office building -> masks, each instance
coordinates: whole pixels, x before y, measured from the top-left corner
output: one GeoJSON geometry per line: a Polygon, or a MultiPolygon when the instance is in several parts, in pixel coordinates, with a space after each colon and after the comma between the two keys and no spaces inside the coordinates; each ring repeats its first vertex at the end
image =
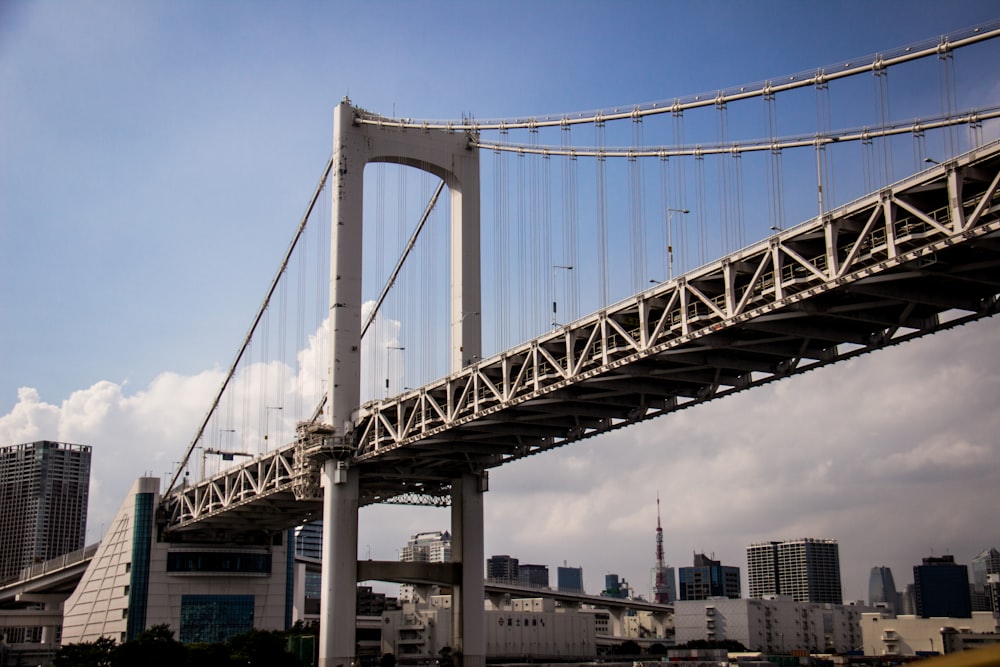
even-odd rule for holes
{"type": "Polygon", "coordinates": [[[600,596],[618,599],[629,599],[631,595],[630,587],[627,581],[621,578],[616,574],[607,574],[605,577],[605,587],[600,596]]]}
{"type": "Polygon", "coordinates": [[[914,566],[914,583],[916,615],[923,618],[938,617],[970,618],[972,613],[968,569],[965,565],[955,563],[953,555],[944,555],[940,557],[928,557],[923,559],[923,565],[914,566]]]}
{"type": "Polygon", "coordinates": [[[867,656],[901,656],[931,655],[939,653],[954,653],[986,644],[995,643],[1000,639],[1000,620],[989,612],[973,612],[970,617],[959,619],[939,618],[923,618],[912,615],[896,615],[883,612],[862,612],[861,627],[864,642],[860,645],[867,656]]]}
{"type": "Polygon", "coordinates": [[[486,572],[487,580],[499,583],[512,584],[519,584],[519,563],[517,558],[513,558],[508,555],[495,555],[487,559],[486,564],[486,572]]]}
{"type": "Polygon", "coordinates": [[[720,561],[714,560],[703,554],[694,554],[693,566],[679,568],[679,600],[703,600],[711,598],[726,598],[737,599],[741,597],[740,576],[740,571],[738,567],[730,566],[723,566],[720,561]]]}
{"type": "Polygon", "coordinates": [[[883,607],[893,612],[902,612],[899,602],[899,596],[896,590],[892,573],[890,568],[885,566],[874,566],[871,571],[869,579],[868,596],[868,604],[873,607],[883,607]]]}
{"type": "Polygon", "coordinates": [[[16,576],[25,567],[83,548],[85,541],[91,459],[91,446],[43,441],[0,447],[0,580],[16,576]]]}
{"type": "Polygon", "coordinates": [[[576,592],[583,593],[584,589],[583,582],[582,567],[557,566],[557,590],[564,592],[576,592]]]}
{"type": "Polygon", "coordinates": [[[451,562],[452,537],[448,531],[434,531],[419,533],[412,535],[407,544],[401,551],[399,560],[405,562],[451,562]]]}
{"type": "Polygon", "coordinates": [[[843,653],[861,647],[862,635],[860,624],[862,607],[793,601],[786,595],[778,595],[763,599],[721,599],[678,601],[674,605],[675,643],[679,645],[694,640],[720,641],[729,640],[738,641],[752,651],[786,654],[796,651],[843,653]]]}
{"type": "MultiPolygon", "coordinates": [[[[431,562],[436,563],[451,562],[452,539],[449,531],[431,531],[412,534],[406,546],[401,549],[399,560],[405,562],[431,562]]],[[[399,600],[404,601],[414,601],[417,593],[417,588],[409,584],[404,584],[400,586],[399,600]]],[[[437,591],[437,586],[432,588],[437,591]]]]}
{"type": "MultiPolygon", "coordinates": [[[[295,541],[295,555],[321,561],[322,555],[323,522],[321,520],[297,526],[294,531],[295,541]]],[[[321,572],[307,569],[303,567],[297,576],[302,577],[303,613],[318,615],[320,607],[320,600],[322,588],[321,572]]]]}
{"type": "Polygon", "coordinates": [[[995,583],[991,585],[990,575],[1000,576],[1000,552],[994,547],[981,552],[970,563],[972,581],[973,611],[1000,611],[995,602],[1000,596],[1000,590],[997,590],[995,583]]]}
{"type": "Polygon", "coordinates": [[[650,570],[650,589],[653,601],[663,604],[669,604],[675,602],[678,598],[675,572],[675,568],[669,565],[665,565],[661,568],[655,565],[650,570]]]}
{"type": "Polygon", "coordinates": [[[272,630],[285,629],[292,623],[294,596],[290,595],[295,554],[289,549],[285,531],[255,541],[243,539],[229,541],[226,536],[201,536],[198,540],[170,541],[158,530],[156,510],[160,500],[160,478],[139,478],[125,497],[78,585],[63,605],[62,644],[90,642],[104,636],[119,642],[131,641],[149,627],[162,624],[171,626],[180,642],[220,642],[253,629],[272,630]]]}
{"type": "Polygon", "coordinates": [[[842,597],[839,558],[839,547],[836,540],[807,538],[777,542],[776,541],[754,544],[747,547],[749,598],[761,598],[771,595],[788,595],[795,601],[806,602],[842,604],[842,597]]]}
{"type": "Polygon", "coordinates": [[[520,585],[525,586],[539,588],[549,588],[549,573],[548,566],[539,564],[531,564],[519,563],[518,569],[520,585]]]}

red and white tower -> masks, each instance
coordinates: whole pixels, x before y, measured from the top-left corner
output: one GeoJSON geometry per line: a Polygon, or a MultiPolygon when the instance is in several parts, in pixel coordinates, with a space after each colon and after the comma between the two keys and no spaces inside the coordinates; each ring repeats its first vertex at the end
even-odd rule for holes
{"type": "Polygon", "coordinates": [[[663,540],[663,532],[660,517],[660,500],[657,492],[657,516],[656,539],[656,562],[654,572],[653,602],[660,604],[668,604],[672,602],[670,599],[670,591],[666,579],[667,570],[664,559],[663,540]]]}

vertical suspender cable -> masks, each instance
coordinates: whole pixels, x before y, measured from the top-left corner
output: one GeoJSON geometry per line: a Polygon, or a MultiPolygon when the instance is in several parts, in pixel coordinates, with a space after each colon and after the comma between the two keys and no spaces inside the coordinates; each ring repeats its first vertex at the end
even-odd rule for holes
{"type": "MultiPolygon", "coordinates": [[[[633,155],[629,159],[630,200],[632,269],[632,293],[642,291],[647,278],[645,255],[647,251],[644,235],[644,226],[642,200],[642,162],[633,155]]],[[[632,118],[633,146],[637,148],[644,146],[642,118],[637,115],[632,118]]]]}
{"type": "Polygon", "coordinates": [[[213,413],[218,406],[222,395],[225,391],[231,380],[250,343],[253,334],[268,305],[277,283],[285,272],[290,257],[305,228],[309,215],[319,197],[331,169],[333,161],[332,155],[325,167],[305,213],[300,221],[298,228],[288,249],[285,254],[274,279],[233,362],[228,371],[221,387],[181,461],[180,465],[172,477],[163,494],[167,495],[174,487],[193,450],[201,439],[213,413]]]}
{"type": "MultiPolygon", "coordinates": [[[[674,207],[682,209],[688,209],[687,202],[687,181],[686,177],[687,161],[683,157],[674,163],[675,177],[675,202],[674,207]]],[[[685,146],[685,131],[684,114],[678,99],[675,103],[675,109],[671,112],[673,127],[673,135],[675,147],[681,148],[685,146]]],[[[687,238],[689,231],[687,223],[678,225],[679,232],[678,237],[680,250],[680,266],[682,272],[690,268],[687,258],[687,249],[689,245],[687,238]]],[[[664,210],[666,225],[670,222],[666,210],[664,210]]]]}
{"type": "Polygon", "coordinates": [[[601,299],[601,307],[605,307],[609,304],[608,275],[608,245],[606,215],[606,172],[605,157],[603,153],[604,143],[604,121],[599,119],[595,123],[595,132],[597,136],[598,155],[596,163],[598,231],[599,285],[599,292],[601,299]]]}
{"type": "MultiPolygon", "coordinates": [[[[562,160],[563,174],[563,221],[564,243],[564,261],[566,265],[579,267],[578,250],[578,230],[577,181],[577,157],[572,154],[562,160]]],[[[568,291],[566,315],[566,320],[571,320],[579,315],[579,281],[573,276],[570,280],[571,287],[568,291]]],[[[572,145],[571,128],[570,124],[563,124],[560,129],[562,145],[563,150],[569,150],[572,145]]]]}

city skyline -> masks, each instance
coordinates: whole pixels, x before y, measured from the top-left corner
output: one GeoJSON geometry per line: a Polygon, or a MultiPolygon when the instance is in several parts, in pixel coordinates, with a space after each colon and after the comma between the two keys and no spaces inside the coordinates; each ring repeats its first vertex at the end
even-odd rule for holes
{"type": "MultiPolygon", "coordinates": [[[[801,71],[899,46],[998,18],[995,3],[972,1],[953,6],[927,1],[804,6],[796,2],[734,3],[610,3],[512,3],[510,13],[485,5],[438,13],[387,2],[393,11],[342,13],[315,3],[199,4],[9,2],[0,9],[0,88],[6,92],[0,129],[0,274],[4,307],[0,312],[0,445],[48,439],[91,445],[93,460],[87,542],[98,540],[136,477],[170,471],[195,433],[329,153],[331,110],[344,95],[377,112],[415,117],[503,116],[591,109],[697,93],[801,71]]],[[[655,496],[662,493],[665,563],[676,568],[700,551],[745,569],[743,549],[754,541],[818,535],[839,540],[845,600],[865,599],[870,567],[891,566],[899,588],[920,557],[948,552],[963,562],[1000,541],[992,509],[1000,504],[1000,418],[994,406],[1000,392],[999,319],[994,318],[760,388],[492,470],[486,502],[486,553],[512,553],[526,562],[582,565],[587,590],[597,590],[609,570],[642,586],[654,561],[655,496]]],[[[450,528],[445,509],[377,507],[362,509],[358,551],[390,561],[414,529],[450,528]]],[[[974,75],[981,63],[962,55],[955,64],[960,76],[974,75]]],[[[996,83],[982,92],[984,105],[1000,101],[996,83]]]]}

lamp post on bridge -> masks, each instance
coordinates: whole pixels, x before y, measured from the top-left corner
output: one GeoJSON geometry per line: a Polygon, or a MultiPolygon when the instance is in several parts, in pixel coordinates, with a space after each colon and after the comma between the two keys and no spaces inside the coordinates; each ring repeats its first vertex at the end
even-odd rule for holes
{"type": "Polygon", "coordinates": [[[390,385],[390,374],[389,370],[390,354],[392,350],[400,351],[404,351],[406,347],[398,346],[386,346],[386,370],[385,393],[385,397],[388,398],[390,385]]]}
{"type": "Polygon", "coordinates": [[[687,209],[682,209],[669,207],[665,209],[667,214],[667,243],[668,265],[668,280],[673,280],[673,258],[672,235],[672,218],[674,213],[687,214],[691,212],[687,209]]]}
{"type": "Polygon", "coordinates": [[[559,325],[557,319],[556,281],[557,271],[560,269],[567,270],[572,270],[574,266],[568,265],[552,265],[552,294],[553,298],[552,305],[552,321],[551,323],[553,328],[557,328],[559,325]]]}

